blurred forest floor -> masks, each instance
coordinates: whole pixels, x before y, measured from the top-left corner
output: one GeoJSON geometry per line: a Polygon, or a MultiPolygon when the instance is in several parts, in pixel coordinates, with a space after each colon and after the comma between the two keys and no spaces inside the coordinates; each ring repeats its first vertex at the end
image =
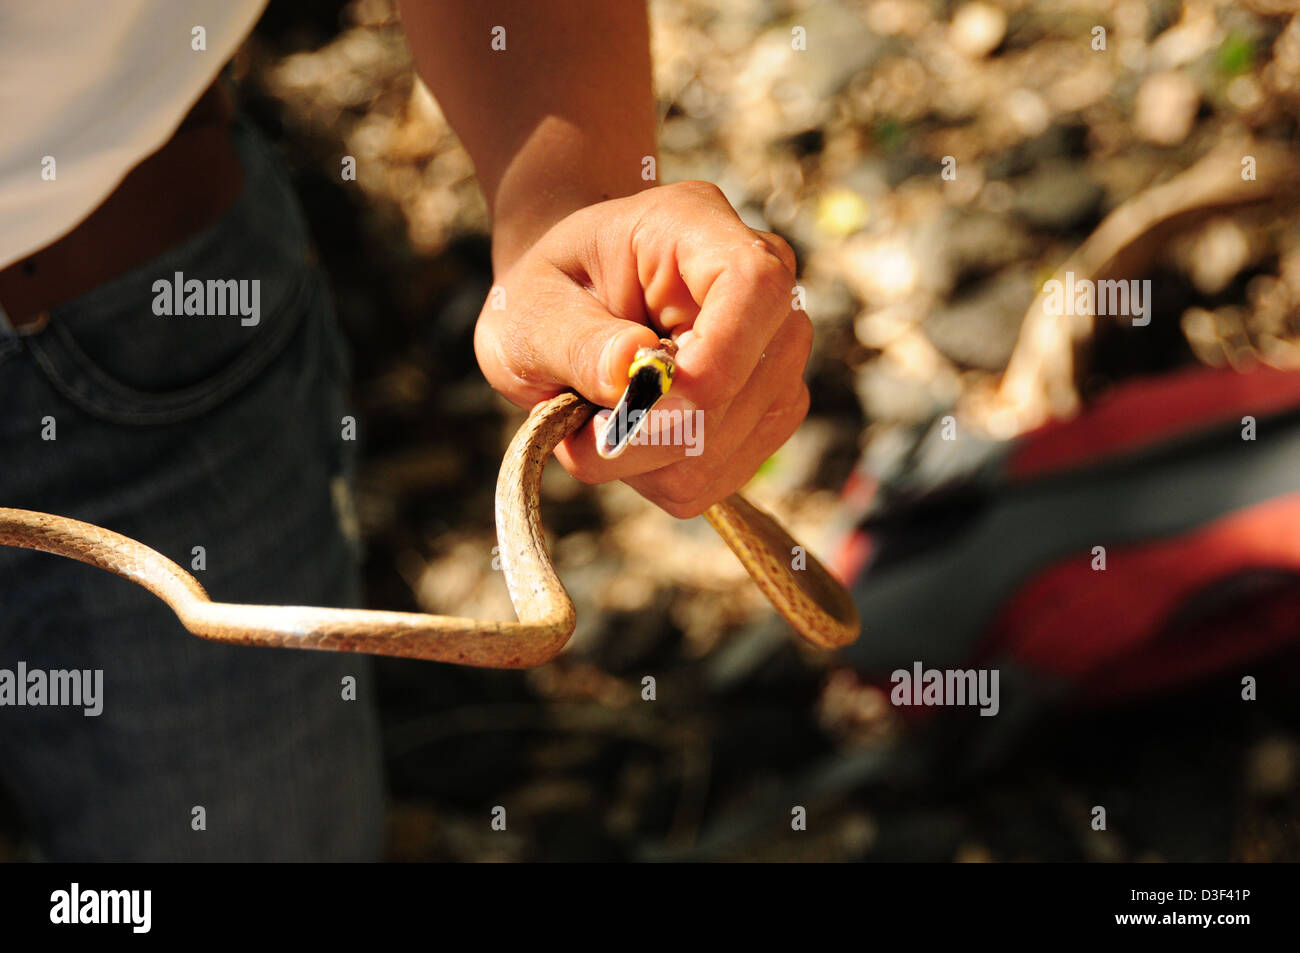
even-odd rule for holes
{"type": "MultiPolygon", "coordinates": [[[[1300,860],[1300,700],[1266,693],[1256,704],[1206,708],[1204,689],[1036,724],[1014,750],[978,772],[945,772],[945,747],[962,744],[960,728],[926,740],[926,757],[882,763],[911,743],[883,694],[795,643],[706,523],[673,521],[623,486],[582,487],[553,465],[544,481],[544,522],[580,621],[570,649],[555,663],[521,674],[382,660],[378,663],[392,806],[389,855],[395,860],[582,859],[693,856],[759,859],[1000,860],[1300,860]],[[1108,805],[1110,830],[1089,830],[1091,805],[1108,805]],[[790,831],[790,804],[809,808],[808,832],[790,831]],[[508,805],[509,831],[491,832],[489,810],[508,805]],[[640,700],[643,676],[657,678],[657,701],[640,700]]],[[[763,469],[749,492],[823,553],[837,529],[837,494],[860,458],[888,473],[936,416],[951,412],[1002,437],[991,403],[1036,290],[1112,209],[1236,136],[1293,145],[1300,108],[1300,17],[1290,0],[946,3],[939,0],[798,3],[775,0],[653,0],[651,7],[661,130],[660,180],[713,179],[751,225],[780,232],[795,245],[818,337],[808,376],[814,403],[806,426],[763,469]],[[806,27],[809,52],[790,48],[794,25],[806,27]],[[1107,52],[1092,49],[1093,26],[1106,26],[1107,52]],[[956,178],[942,178],[943,156],[956,157],[956,178]]],[[[370,606],[506,619],[511,612],[502,576],[492,568],[494,479],[503,447],[521,418],[484,384],[471,352],[472,327],[491,282],[484,206],[469,161],[432,101],[416,84],[390,0],[304,3],[274,0],[235,63],[247,109],[284,147],[355,347],[365,460],[361,512],[370,606]],[[340,181],[341,156],[357,158],[357,181],[340,181]]],[[[1074,385],[1085,400],[1117,380],[1191,364],[1299,363],[1300,226],[1278,228],[1245,214],[1220,217],[1165,250],[1153,324],[1142,333],[1099,326],[1074,385]]],[[[1296,658],[1270,663],[1295,675],[1296,658]]]]}

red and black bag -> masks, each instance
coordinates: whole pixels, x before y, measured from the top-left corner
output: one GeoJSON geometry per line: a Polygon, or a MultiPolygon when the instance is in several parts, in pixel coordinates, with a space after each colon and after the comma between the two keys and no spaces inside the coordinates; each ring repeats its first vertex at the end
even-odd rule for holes
{"type": "Polygon", "coordinates": [[[865,635],[843,655],[859,671],[877,680],[920,661],[926,668],[1008,667],[1076,704],[1091,704],[1149,694],[1232,668],[1241,669],[1300,638],[1300,372],[1261,368],[1251,372],[1198,368],[1123,383],[1078,416],[1000,444],[928,440],[929,457],[970,460],[960,478],[917,478],[928,452],[920,451],[909,474],[878,486],[861,471],[846,488],[846,500],[870,498],[871,512],[846,541],[836,562],[842,578],[851,580],[865,635]]]}

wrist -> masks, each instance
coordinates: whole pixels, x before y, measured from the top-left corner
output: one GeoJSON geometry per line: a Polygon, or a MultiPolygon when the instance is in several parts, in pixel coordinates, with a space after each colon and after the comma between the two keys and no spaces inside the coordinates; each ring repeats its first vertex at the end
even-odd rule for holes
{"type": "Polygon", "coordinates": [[[612,199],[627,196],[641,189],[630,186],[612,186],[601,190],[579,189],[537,189],[528,196],[512,202],[499,200],[494,211],[491,239],[491,252],[494,275],[503,275],[554,226],[572,214],[590,206],[612,199]]]}
{"type": "Polygon", "coordinates": [[[592,136],[559,123],[546,123],[531,136],[498,179],[484,182],[492,217],[492,253],[494,272],[502,274],[557,223],[578,210],[614,198],[625,197],[655,186],[657,181],[643,179],[644,157],[654,158],[653,135],[632,136],[615,150],[595,143],[592,136]]]}

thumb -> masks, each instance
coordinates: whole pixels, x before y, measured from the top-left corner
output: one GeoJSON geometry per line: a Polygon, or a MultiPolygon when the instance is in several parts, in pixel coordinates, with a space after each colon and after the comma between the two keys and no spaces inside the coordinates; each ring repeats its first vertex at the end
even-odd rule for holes
{"type": "Polygon", "coordinates": [[[586,292],[578,291],[560,310],[552,304],[543,313],[533,309],[525,316],[512,316],[507,312],[484,311],[475,335],[475,350],[488,383],[514,403],[526,408],[570,388],[598,406],[613,407],[627,385],[627,371],[639,348],[656,346],[659,337],[649,326],[613,316],[586,292]]]}

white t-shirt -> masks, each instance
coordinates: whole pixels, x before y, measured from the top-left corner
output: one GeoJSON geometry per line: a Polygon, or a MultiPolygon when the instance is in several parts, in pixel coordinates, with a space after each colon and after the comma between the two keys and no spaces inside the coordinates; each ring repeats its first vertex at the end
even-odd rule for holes
{"type": "Polygon", "coordinates": [[[259,18],[267,0],[0,0],[0,268],[60,238],[98,207],[134,166],[165,143],[259,18]],[[195,27],[204,28],[200,45],[195,27]]]}

